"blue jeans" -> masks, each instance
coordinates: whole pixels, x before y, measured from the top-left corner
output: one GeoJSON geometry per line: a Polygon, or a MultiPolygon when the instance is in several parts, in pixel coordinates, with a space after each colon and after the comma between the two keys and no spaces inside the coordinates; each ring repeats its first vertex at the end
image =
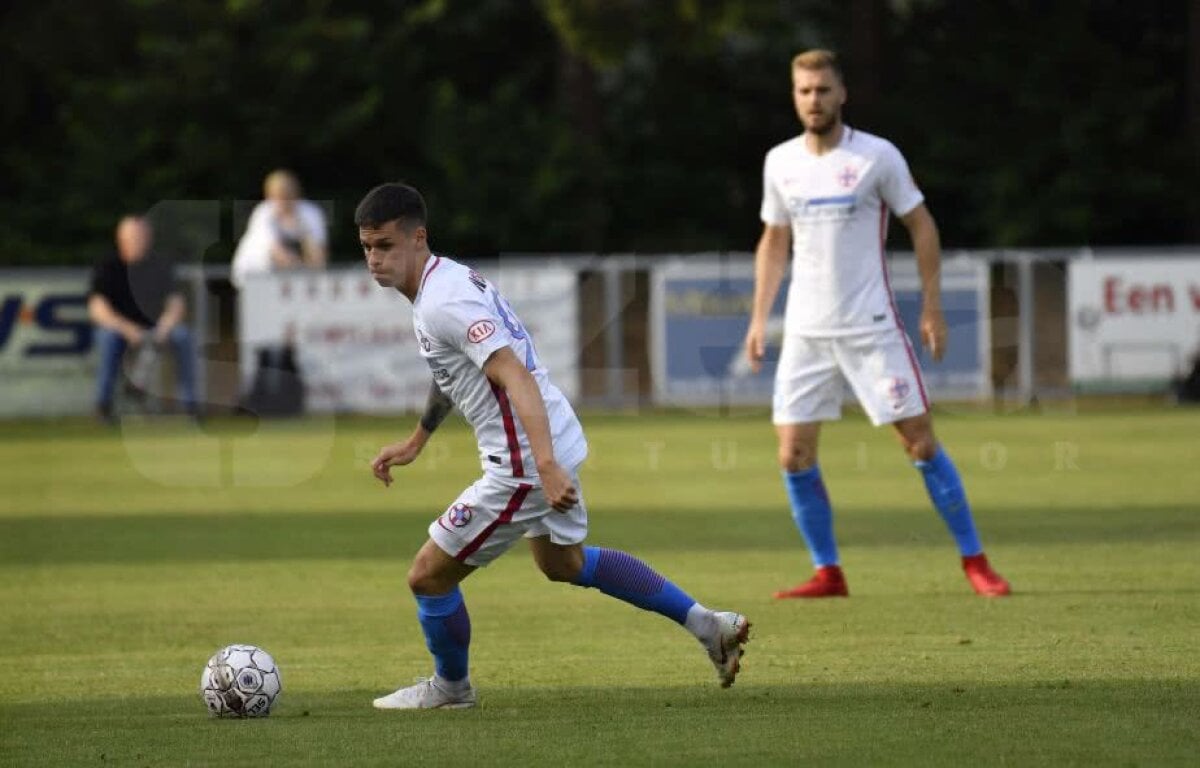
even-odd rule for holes
{"type": "MultiPolygon", "coordinates": [[[[97,383],[96,401],[97,407],[106,410],[112,407],[114,389],[121,369],[121,361],[128,344],[122,335],[112,330],[97,326],[94,330],[94,342],[100,353],[97,383]]],[[[195,352],[192,334],[186,325],[179,324],[172,329],[167,340],[175,359],[179,398],[188,413],[194,413],[196,409],[195,380],[195,352]]],[[[152,343],[148,329],[146,343],[152,343]]]]}

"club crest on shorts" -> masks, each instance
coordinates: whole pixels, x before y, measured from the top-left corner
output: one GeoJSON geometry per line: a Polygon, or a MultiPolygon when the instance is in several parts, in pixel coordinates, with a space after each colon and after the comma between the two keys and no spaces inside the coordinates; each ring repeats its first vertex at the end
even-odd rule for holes
{"type": "Polygon", "coordinates": [[[483,341],[493,335],[496,329],[496,325],[493,321],[486,319],[476,321],[470,325],[467,331],[467,339],[472,343],[478,343],[483,341]]]}
{"type": "Polygon", "coordinates": [[[899,409],[906,400],[911,392],[911,386],[907,379],[898,377],[884,379],[880,383],[880,387],[895,409],[899,409]]]}
{"type": "Polygon", "coordinates": [[[457,528],[462,528],[469,524],[473,516],[473,511],[470,505],[463,503],[456,503],[447,511],[446,516],[448,522],[453,526],[457,528]]]}

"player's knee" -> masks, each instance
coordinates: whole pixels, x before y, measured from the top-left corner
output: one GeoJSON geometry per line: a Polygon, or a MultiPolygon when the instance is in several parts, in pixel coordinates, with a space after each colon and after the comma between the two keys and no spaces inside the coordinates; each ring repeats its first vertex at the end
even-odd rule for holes
{"type": "Polygon", "coordinates": [[[804,444],[796,445],[780,445],[778,459],[781,469],[790,472],[796,472],[811,468],[816,462],[816,452],[812,447],[804,444]]]}
{"type": "Polygon", "coordinates": [[[448,591],[437,575],[418,561],[412,565],[407,575],[407,583],[410,590],[416,595],[436,595],[448,591]]]}
{"type": "Polygon", "coordinates": [[[539,567],[548,580],[555,582],[572,583],[577,581],[583,566],[582,557],[572,553],[562,553],[563,556],[552,558],[539,563],[539,567]]]}
{"type": "Polygon", "coordinates": [[[937,447],[936,441],[931,431],[911,437],[906,437],[903,441],[905,451],[911,460],[916,461],[928,461],[933,458],[937,447]]]}

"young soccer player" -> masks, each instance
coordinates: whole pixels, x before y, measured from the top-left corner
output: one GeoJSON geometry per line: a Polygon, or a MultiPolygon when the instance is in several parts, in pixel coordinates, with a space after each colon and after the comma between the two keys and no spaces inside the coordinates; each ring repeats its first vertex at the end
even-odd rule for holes
{"type": "Polygon", "coordinates": [[[777,598],[817,598],[849,595],[833,531],[832,512],[816,457],[821,422],[841,417],[841,373],[875,426],[891,422],[925,484],[931,500],[955,540],[966,577],[976,593],[986,596],[1008,596],[1011,586],[991,568],[978,537],[963,485],[953,462],[934,436],[928,401],[920,371],[892,299],[883,252],[889,210],[896,214],[910,232],[922,285],[921,339],[937,361],[944,355],[947,332],[940,304],[940,242],[937,228],[900,152],[888,141],[844,125],[840,114],[847,95],[836,58],[830,51],[814,50],[796,56],[792,63],[793,101],[805,133],[773,148],[766,156],[761,217],[765,226],[756,250],[754,303],[745,345],[752,369],[759,370],[764,352],[767,319],[791,255],[792,275],[785,311],[785,334],[775,380],[773,416],[779,443],[779,459],[794,518],[809,548],[816,571],[809,581],[776,593],[777,598]]]}
{"type": "Polygon", "coordinates": [[[435,665],[434,676],[374,700],[379,709],[461,708],[475,706],[476,696],[469,675],[470,619],[458,584],[475,570],[500,556],[520,538],[528,539],[535,562],[550,580],[588,587],[678,622],[703,645],[723,687],[733,685],[751,624],[739,613],[710,611],[642,561],[624,552],[584,545],[588,519],[577,473],[588,447],[576,415],[539,360],[533,340],[505,299],[487,279],[463,265],[429,252],[425,201],[415,188],[394,182],[372,189],[357,206],[355,220],[368,269],[378,284],[398,290],[411,301],[417,342],[434,378],[426,409],[409,438],[381,449],[371,466],[376,477],[390,487],[390,467],[412,463],[455,404],[475,429],[483,472],[429,527],[429,538],[416,555],[407,579],[416,600],[418,618],[435,665]]]}

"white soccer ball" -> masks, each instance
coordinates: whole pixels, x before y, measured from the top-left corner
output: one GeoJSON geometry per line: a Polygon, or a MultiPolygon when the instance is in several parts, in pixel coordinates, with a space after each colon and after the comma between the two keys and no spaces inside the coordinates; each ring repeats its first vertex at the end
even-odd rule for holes
{"type": "Polygon", "coordinates": [[[280,672],[272,656],[256,645],[234,644],[221,649],[209,659],[202,673],[200,685],[200,694],[211,714],[218,717],[267,717],[282,689],[280,672]]]}

